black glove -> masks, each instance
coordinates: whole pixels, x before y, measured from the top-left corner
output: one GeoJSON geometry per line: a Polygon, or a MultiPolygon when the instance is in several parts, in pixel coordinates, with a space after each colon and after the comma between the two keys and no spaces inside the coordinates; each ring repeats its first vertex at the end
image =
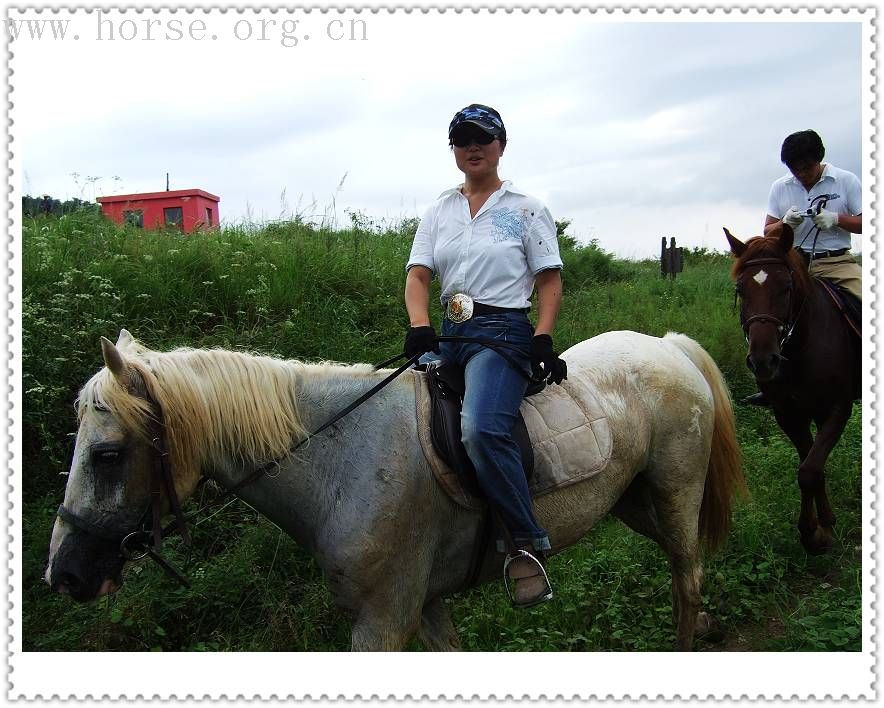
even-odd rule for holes
{"type": "Polygon", "coordinates": [[[545,378],[548,383],[560,384],[562,380],[567,378],[567,367],[566,362],[559,358],[558,354],[553,349],[553,342],[551,336],[546,334],[534,335],[531,347],[532,368],[535,379],[545,378]]]}
{"type": "Polygon", "coordinates": [[[404,350],[406,355],[409,359],[423,354],[432,350],[436,355],[440,353],[439,346],[434,328],[430,325],[426,326],[410,327],[405,338],[404,350]]]}

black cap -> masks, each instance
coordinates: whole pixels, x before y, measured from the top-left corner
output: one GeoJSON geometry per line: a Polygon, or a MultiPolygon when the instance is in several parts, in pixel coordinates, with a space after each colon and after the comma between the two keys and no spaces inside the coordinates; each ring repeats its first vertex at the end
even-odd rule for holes
{"type": "Polygon", "coordinates": [[[468,123],[474,124],[492,136],[505,138],[506,130],[500,115],[494,108],[480,104],[472,104],[457,112],[449,125],[448,133],[449,139],[460,124],[468,123]]]}

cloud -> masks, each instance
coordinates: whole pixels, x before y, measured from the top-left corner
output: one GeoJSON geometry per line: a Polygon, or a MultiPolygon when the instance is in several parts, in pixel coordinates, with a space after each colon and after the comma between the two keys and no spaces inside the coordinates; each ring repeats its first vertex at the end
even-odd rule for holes
{"type": "MultiPolygon", "coordinates": [[[[616,22],[582,13],[465,12],[365,14],[367,41],[321,42],[328,15],[299,16],[313,37],[291,49],[271,42],[80,44],[72,48],[19,46],[14,57],[16,138],[27,174],[24,190],[81,197],[69,173],[103,177],[96,188],[119,192],[161,189],[168,170],[174,187],[200,187],[221,195],[221,217],[235,222],[247,215],[279,218],[283,192],[291,210],[310,207],[319,215],[351,209],[378,216],[418,215],[444,189],[461,181],[444,134],[453,112],[471,102],[489,103],[502,111],[510,137],[500,172],[547,202],[556,217],[572,219],[572,232],[623,255],[655,253],[661,230],[688,242],[717,241],[722,221],[747,234],[760,228],[769,186],[784,171],[778,156],[785,135],[811,126],[821,133],[833,163],[859,174],[862,166],[861,26],[859,22],[765,22],[616,22]]],[[[228,14],[226,23],[263,17],[264,13],[228,14]]]]}

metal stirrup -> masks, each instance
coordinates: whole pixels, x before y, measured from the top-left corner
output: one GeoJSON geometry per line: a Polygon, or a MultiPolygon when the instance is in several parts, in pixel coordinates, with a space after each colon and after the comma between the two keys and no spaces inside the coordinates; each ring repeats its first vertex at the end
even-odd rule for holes
{"type": "Polygon", "coordinates": [[[546,571],[542,563],[536,556],[529,552],[521,549],[518,549],[507,554],[504,563],[503,572],[505,588],[511,603],[517,605],[514,595],[514,588],[515,580],[521,580],[542,575],[547,589],[533,602],[529,604],[534,604],[548,600],[552,598],[553,594],[552,588],[546,571]],[[525,558],[529,560],[539,569],[540,573],[522,578],[515,579],[511,587],[508,572],[509,565],[518,558],[525,558]]]}

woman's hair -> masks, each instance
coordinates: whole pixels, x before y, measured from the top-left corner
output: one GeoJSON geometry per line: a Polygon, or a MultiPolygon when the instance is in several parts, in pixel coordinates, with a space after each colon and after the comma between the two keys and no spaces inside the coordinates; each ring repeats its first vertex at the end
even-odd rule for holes
{"type": "Polygon", "coordinates": [[[781,161],[789,167],[798,166],[811,161],[817,164],[823,160],[825,153],[825,148],[819,135],[814,130],[803,130],[790,135],[783,141],[781,152],[781,161]]]}

